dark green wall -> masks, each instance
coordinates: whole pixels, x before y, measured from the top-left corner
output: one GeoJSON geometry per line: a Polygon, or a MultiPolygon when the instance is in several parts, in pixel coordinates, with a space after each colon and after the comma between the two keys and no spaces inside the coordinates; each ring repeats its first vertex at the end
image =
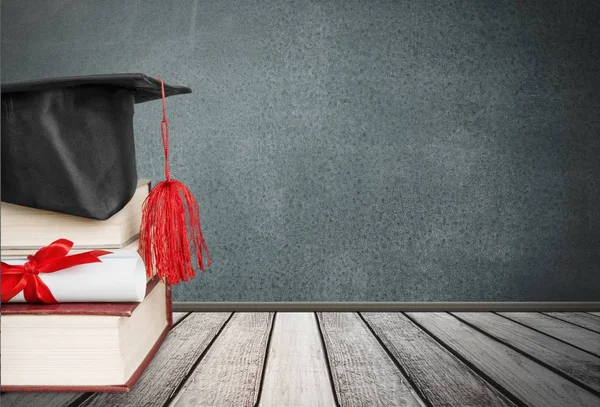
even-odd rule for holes
{"type": "MultiPolygon", "coordinates": [[[[194,88],[194,94],[168,99],[172,138],[172,173],[190,186],[200,202],[203,226],[214,263],[209,272],[174,290],[178,301],[391,301],[600,300],[600,97],[600,1],[310,1],[95,1],[2,1],[2,6],[2,81],[7,82],[41,77],[139,71],[194,88]]],[[[136,106],[136,142],[139,175],[160,180],[163,166],[159,129],[160,102],[136,106]]]]}

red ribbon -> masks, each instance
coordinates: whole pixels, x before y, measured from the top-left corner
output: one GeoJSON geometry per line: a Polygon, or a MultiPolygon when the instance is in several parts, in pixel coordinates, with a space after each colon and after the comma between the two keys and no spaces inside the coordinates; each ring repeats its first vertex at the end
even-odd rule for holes
{"type": "Polygon", "coordinates": [[[99,256],[108,254],[112,252],[101,250],[94,250],[78,254],[67,256],[74,243],[66,239],[59,239],[49,245],[41,248],[33,255],[27,256],[28,262],[22,265],[11,265],[1,261],[1,288],[2,302],[7,302],[23,290],[26,302],[40,302],[49,304],[58,303],[47,286],[39,277],[39,273],[51,273],[78,265],[100,262],[99,256]]]}

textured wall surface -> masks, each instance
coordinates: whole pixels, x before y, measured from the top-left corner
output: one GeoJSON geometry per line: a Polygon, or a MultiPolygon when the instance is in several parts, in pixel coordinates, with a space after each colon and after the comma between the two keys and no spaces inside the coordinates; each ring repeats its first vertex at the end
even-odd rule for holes
{"type": "MultiPolygon", "coordinates": [[[[3,83],[43,77],[138,71],[192,87],[194,94],[167,99],[172,133],[172,173],[191,187],[200,202],[203,227],[214,261],[210,271],[175,289],[175,301],[395,301],[600,300],[600,1],[323,1],[145,0],[79,1],[3,0],[1,14],[3,83]]],[[[139,176],[162,179],[163,162],[159,129],[160,102],[136,105],[135,129],[139,176]]]]}

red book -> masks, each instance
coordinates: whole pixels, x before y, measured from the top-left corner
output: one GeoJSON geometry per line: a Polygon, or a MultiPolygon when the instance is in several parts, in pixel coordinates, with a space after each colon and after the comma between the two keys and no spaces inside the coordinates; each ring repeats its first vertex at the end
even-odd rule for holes
{"type": "Polygon", "coordinates": [[[2,335],[1,348],[2,362],[0,391],[44,392],[49,391],[82,392],[126,392],[131,389],[159,349],[171,326],[171,289],[156,277],[148,282],[146,295],[142,303],[68,303],[49,305],[18,303],[4,303],[1,309],[1,329],[2,335]]]}

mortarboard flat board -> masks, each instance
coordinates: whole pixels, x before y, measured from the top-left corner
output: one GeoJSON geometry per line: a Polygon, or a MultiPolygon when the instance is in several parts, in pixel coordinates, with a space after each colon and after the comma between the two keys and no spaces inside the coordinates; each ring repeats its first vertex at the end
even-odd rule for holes
{"type": "MultiPolygon", "coordinates": [[[[137,176],[133,130],[134,104],[162,98],[161,81],[142,74],[136,73],[53,78],[2,85],[1,124],[1,197],[4,202],[95,219],[105,220],[123,208],[132,197],[137,185],[137,176]]],[[[164,85],[165,97],[191,93],[190,87],[164,85]]]]}

